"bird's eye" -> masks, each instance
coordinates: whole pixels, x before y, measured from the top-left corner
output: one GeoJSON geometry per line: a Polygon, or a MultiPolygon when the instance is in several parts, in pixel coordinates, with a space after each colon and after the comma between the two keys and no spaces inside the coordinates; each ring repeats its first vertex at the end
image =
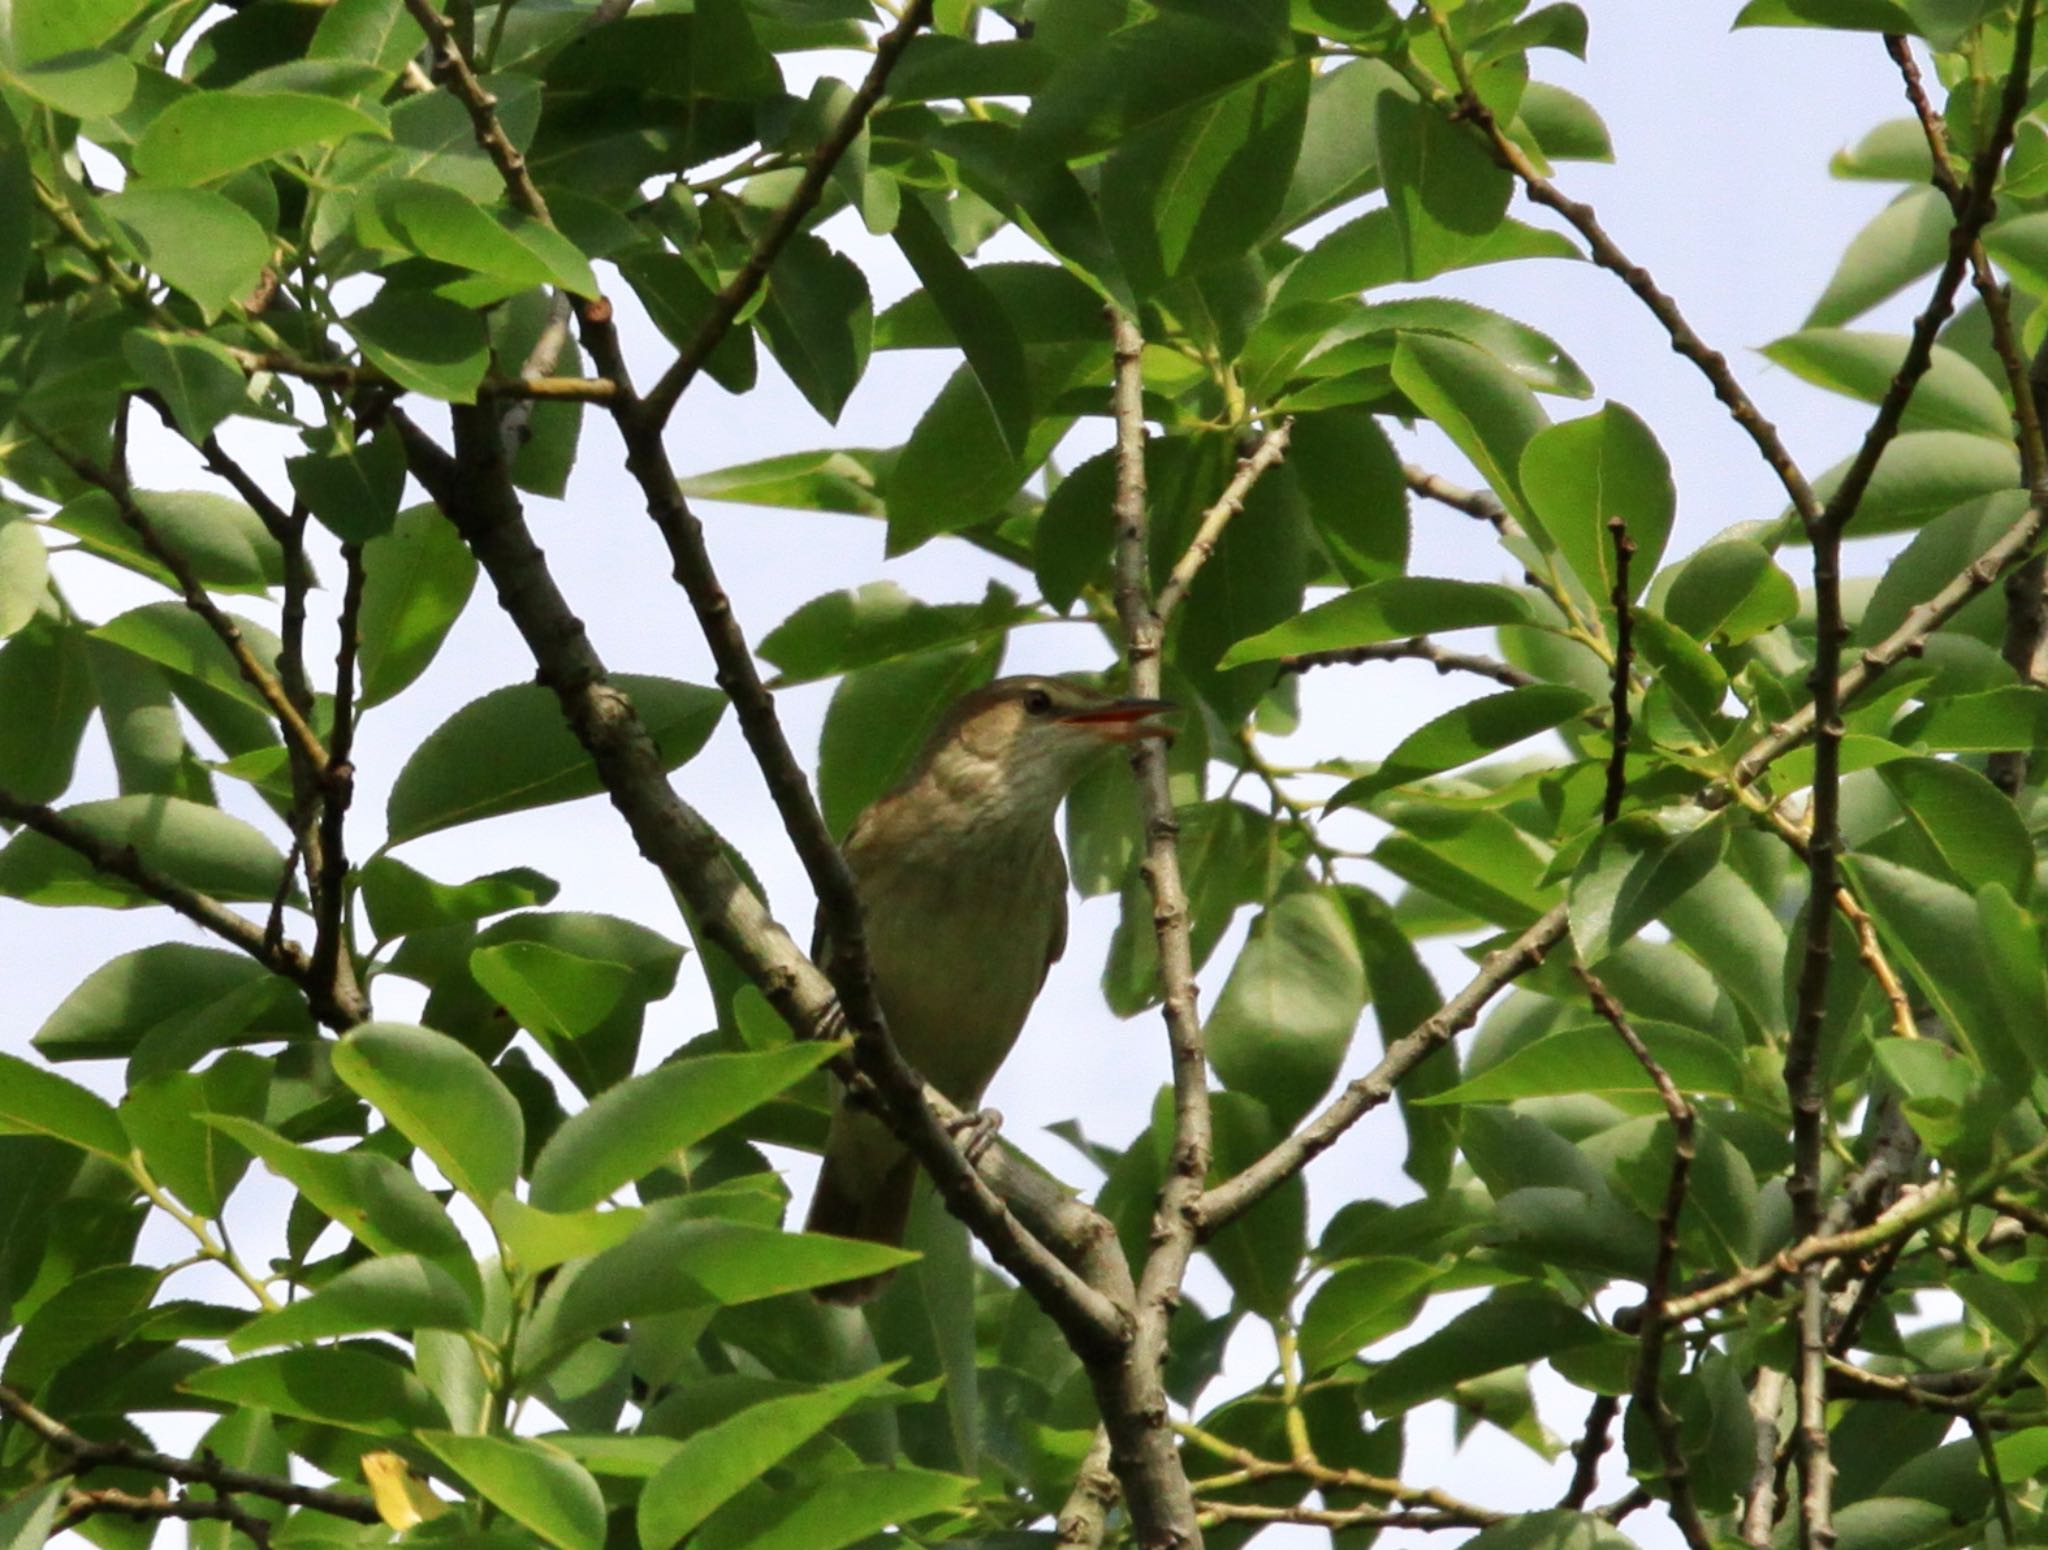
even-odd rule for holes
{"type": "Polygon", "coordinates": [[[1025,696],[1023,703],[1028,713],[1038,716],[1049,714],[1052,708],[1052,697],[1044,690],[1034,690],[1025,696]]]}

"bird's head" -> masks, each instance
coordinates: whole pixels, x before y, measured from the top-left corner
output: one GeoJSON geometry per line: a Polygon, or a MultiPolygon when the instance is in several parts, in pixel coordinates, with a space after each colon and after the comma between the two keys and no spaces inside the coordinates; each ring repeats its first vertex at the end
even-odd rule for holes
{"type": "Polygon", "coordinates": [[[1144,739],[1170,737],[1172,730],[1163,717],[1175,708],[1167,701],[1120,698],[1065,679],[1035,676],[1001,678],[963,697],[944,718],[926,746],[912,779],[930,778],[961,797],[997,801],[1017,812],[1050,813],[1103,749],[1144,739]]]}

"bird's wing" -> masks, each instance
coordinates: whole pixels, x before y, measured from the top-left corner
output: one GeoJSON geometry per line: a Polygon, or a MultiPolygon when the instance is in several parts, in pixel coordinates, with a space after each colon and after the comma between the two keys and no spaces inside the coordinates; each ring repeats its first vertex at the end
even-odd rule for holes
{"type": "Polygon", "coordinates": [[[1067,944],[1068,928],[1067,892],[1069,879],[1067,867],[1059,845],[1056,841],[1050,847],[1050,864],[1047,869],[1052,905],[1046,955],[1039,983],[1041,988],[1050,967],[1062,957],[1067,944]]]}

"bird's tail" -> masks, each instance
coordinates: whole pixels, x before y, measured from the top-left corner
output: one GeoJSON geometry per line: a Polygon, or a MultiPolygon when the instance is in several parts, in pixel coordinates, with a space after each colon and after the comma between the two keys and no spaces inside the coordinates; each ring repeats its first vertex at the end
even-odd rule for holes
{"type": "MultiPolygon", "coordinates": [[[[905,1152],[880,1165],[861,1148],[836,1144],[828,1147],[804,1231],[897,1246],[904,1243],[918,1172],[915,1159],[905,1152]]],[[[813,1288],[813,1297],[822,1302],[852,1307],[878,1297],[895,1273],[887,1269],[875,1274],[813,1288]]]]}

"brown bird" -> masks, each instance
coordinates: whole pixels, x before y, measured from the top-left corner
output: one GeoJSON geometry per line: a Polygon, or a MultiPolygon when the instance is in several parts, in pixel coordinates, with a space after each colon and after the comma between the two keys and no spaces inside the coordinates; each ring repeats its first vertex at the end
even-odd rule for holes
{"type": "MultiPolygon", "coordinates": [[[[957,1105],[972,1110],[1012,1047],[1049,968],[1065,948],[1067,869],[1053,825],[1059,805],[1090,764],[1108,747],[1171,734],[1160,717],[1174,707],[1158,700],[1120,699],[1063,679],[1022,675],[998,680],[965,696],[948,711],[901,783],[861,812],[842,847],[861,902],[877,993],[894,1041],[913,1067],[957,1105]]],[[[904,1238],[917,1175],[916,1161],[875,1116],[841,1098],[805,1230],[895,1245],[904,1238]]],[[[820,1300],[855,1305],[877,1295],[890,1278],[886,1272],[816,1289],[820,1300]]]]}

